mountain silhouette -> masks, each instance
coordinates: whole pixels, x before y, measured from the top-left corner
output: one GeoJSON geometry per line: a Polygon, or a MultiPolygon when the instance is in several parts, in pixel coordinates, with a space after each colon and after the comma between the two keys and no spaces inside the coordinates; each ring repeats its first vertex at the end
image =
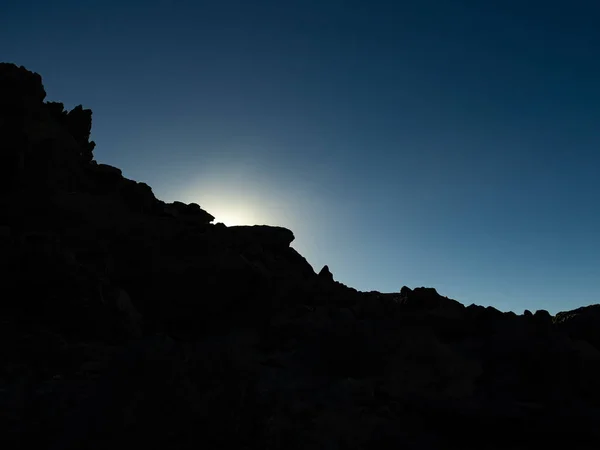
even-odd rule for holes
{"type": "Polygon", "coordinates": [[[149,185],[125,178],[120,169],[94,161],[95,144],[90,139],[92,112],[80,105],[67,112],[61,103],[47,102],[41,76],[11,63],[0,63],[0,228],[1,300],[0,444],[2,448],[75,449],[108,449],[127,447],[150,449],[236,448],[241,449],[433,449],[444,448],[521,449],[553,445],[577,449],[600,447],[600,304],[552,315],[547,312],[503,313],[491,307],[465,306],[429,287],[403,287],[396,293],[360,292],[336,281],[328,265],[318,272],[291,245],[295,235],[286,228],[265,226],[224,226],[199,205],[157,200],[149,185]]]}

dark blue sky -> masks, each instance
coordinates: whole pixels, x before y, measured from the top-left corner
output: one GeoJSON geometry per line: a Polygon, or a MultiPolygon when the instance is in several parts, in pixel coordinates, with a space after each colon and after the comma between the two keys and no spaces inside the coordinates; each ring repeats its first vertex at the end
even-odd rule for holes
{"type": "Polygon", "coordinates": [[[126,176],[150,184],[160,199],[195,201],[226,223],[264,223],[289,227],[296,233],[295,247],[318,269],[327,263],[338,280],[362,290],[398,291],[402,285],[436,287],[440,293],[467,303],[489,304],[503,310],[544,309],[554,312],[599,301],[600,273],[600,12],[599,1],[427,0],[402,1],[147,1],[141,2],[8,0],[0,5],[0,60],[21,64],[43,76],[49,100],[62,101],[70,108],[80,103],[94,111],[95,159],[122,168],[126,176]]]}

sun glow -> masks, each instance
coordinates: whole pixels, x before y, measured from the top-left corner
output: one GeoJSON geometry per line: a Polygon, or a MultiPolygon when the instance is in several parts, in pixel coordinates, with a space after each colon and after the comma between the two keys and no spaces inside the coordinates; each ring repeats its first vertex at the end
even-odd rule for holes
{"type": "Polygon", "coordinates": [[[256,225],[258,218],[254,211],[246,207],[241,207],[238,205],[228,205],[219,205],[215,208],[212,208],[211,213],[215,218],[214,223],[221,222],[228,226],[243,225],[256,225]]]}
{"type": "Polygon", "coordinates": [[[264,207],[264,201],[261,202],[260,197],[248,191],[229,189],[221,187],[208,186],[197,189],[191,189],[183,195],[185,201],[198,203],[201,207],[215,217],[213,223],[222,223],[228,226],[269,224],[269,221],[273,219],[264,207]]]}
{"type": "Polygon", "coordinates": [[[176,197],[186,202],[195,202],[215,217],[214,223],[223,223],[228,226],[245,225],[262,225],[281,226],[294,229],[298,232],[305,229],[303,217],[298,217],[298,211],[306,211],[312,209],[318,201],[307,195],[298,195],[291,184],[277,184],[277,180],[270,180],[267,173],[255,173],[250,164],[241,166],[230,166],[225,173],[221,170],[208,171],[196,180],[191,180],[188,186],[177,193],[176,197]]]}

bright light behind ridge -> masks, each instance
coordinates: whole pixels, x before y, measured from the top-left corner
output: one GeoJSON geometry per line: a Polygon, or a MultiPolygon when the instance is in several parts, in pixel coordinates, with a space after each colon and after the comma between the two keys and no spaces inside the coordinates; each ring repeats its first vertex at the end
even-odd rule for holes
{"type": "Polygon", "coordinates": [[[269,210],[268,206],[271,199],[266,198],[266,194],[253,191],[250,187],[228,186],[226,182],[212,184],[206,183],[186,189],[182,196],[184,201],[198,203],[201,207],[215,217],[214,223],[223,223],[228,226],[241,225],[272,224],[278,221],[269,210]]]}
{"type": "Polygon", "coordinates": [[[237,164],[228,165],[226,169],[219,167],[201,174],[197,180],[191,180],[190,185],[178,194],[184,201],[197,203],[205,210],[215,217],[214,223],[223,223],[228,226],[243,225],[269,224],[277,220],[269,213],[268,206],[273,200],[270,189],[265,186],[265,175],[257,172],[256,168],[251,164],[238,162],[237,164]]]}
{"type": "Polygon", "coordinates": [[[258,214],[246,207],[233,204],[228,207],[227,202],[223,202],[224,204],[215,205],[215,207],[210,208],[206,207],[213,216],[215,216],[215,223],[221,222],[228,226],[243,225],[251,225],[258,224],[259,219],[258,214]]]}
{"type": "Polygon", "coordinates": [[[332,214],[332,208],[323,202],[324,196],[315,195],[314,190],[304,189],[292,183],[278,184],[266,174],[256,174],[244,167],[243,170],[235,170],[230,166],[226,174],[221,170],[207,171],[198,175],[197,180],[190,180],[189,185],[172,192],[168,197],[188,203],[195,202],[215,217],[214,223],[223,223],[227,226],[244,225],[263,225],[280,226],[293,230],[295,238],[291,245],[304,256],[312,265],[321,267],[328,262],[329,253],[324,252],[318,237],[320,233],[326,233],[335,223],[336,214],[332,214]],[[314,225],[321,227],[319,232],[315,231],[314,225]]]}
{"type": "Polygon", "coordinates": [[[190,179],[188,185],[179,187],[167,196],[187,203],[194,202],[215,217],[214,223],[223,223],[228,226],[243,225],[263,225],[280,226],[293,230],[295,237],[292,246],[314,263],[324,265],[318,258],[319,252],[317,246],[318,234],[312,225],[318,225],[321,231],[329,229],[333,224],[332,208],[324,203],[324,196],[315,194],[315,189],[289,179],[283,182],[272,175],[278,171],[259,170],[254,165],[237,163],[226,166],[210,167],[204,166],[195,179],[190,179]]]}

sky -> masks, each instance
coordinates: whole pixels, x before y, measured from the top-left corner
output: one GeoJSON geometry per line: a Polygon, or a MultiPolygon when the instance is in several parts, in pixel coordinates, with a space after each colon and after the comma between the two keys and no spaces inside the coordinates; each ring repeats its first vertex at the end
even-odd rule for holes
{"type": "Polygon", "coordinates": [[[363,291],[398,292],[403,285],[435,287],[439,293],[468,305],[472,303],[515,311],[546,309],[552,313],[599,302],[600,282],[600,9],[600,1],[444,0],[353,0],[75,1],[7,0],[0,3],[0,60],[19,64],[42,75],[49,100],[92,108],[96,161],[120,167],[126,177],[148,183],[160,200],[195,202],[227,224],[265,224],[289,227],[297,237],[292,245],[318,270],[327,263],[338,281],[363,291]]]}

